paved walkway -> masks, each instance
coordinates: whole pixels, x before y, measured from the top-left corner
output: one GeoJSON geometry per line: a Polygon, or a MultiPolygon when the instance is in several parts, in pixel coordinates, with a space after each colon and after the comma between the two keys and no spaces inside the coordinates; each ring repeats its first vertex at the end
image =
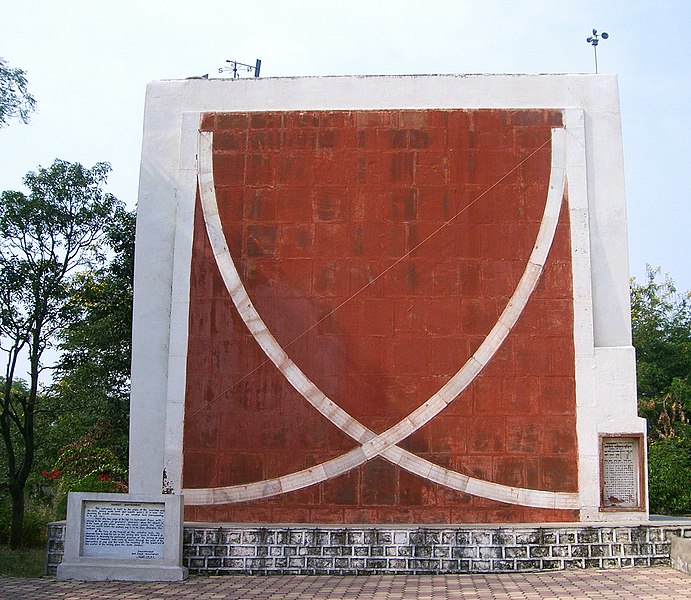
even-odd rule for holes
{"type": "Polygon", "coordinates": [[[257,576],[193,577],[182,583],[78,582],[58,582],[53,578],[32,579],[0,578],[0,598],[9,600],[58,599],[70,600],[93,599],[164,600],[173,598],[203,600],[219,599],[247,600],[280,599],[318,600],[337,599],[349,600],[362,599],[384,600],[403,599],[570,599],[691,599],[691,576],[666,567],[619,570],[560,571],[548,573],[405,576],[380,575],[354,577],[340,576],[257,576]]]}

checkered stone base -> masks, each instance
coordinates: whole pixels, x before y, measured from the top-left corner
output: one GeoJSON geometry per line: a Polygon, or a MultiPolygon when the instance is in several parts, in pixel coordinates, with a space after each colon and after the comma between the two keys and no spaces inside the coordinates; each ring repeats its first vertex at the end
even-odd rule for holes
{"type": "MultiPolygon", "coordinates": [[[[661,524],[594,526],[508,526],[478,527],[352,526],[347,527],[290,525],[252,526],[187,524],[184,529],[183,563],[192,573],[212,575],[251,574],[337,574],[342,575],[516,572],[663,566],[670,565],[670,540],[672,536],[691,538],[691,523],[682,525],[670,522],[661,524]]],[[[65,522],[49,524],[46,573],[53,574],[61,561],[65,522]]]]}

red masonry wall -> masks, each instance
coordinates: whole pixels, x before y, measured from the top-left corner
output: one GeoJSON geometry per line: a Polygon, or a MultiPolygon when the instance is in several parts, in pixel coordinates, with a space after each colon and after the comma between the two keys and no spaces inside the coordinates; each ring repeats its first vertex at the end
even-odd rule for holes
{"type": "MultiPolygon", "coordinates": [[[[519,281],[537,234],[549,183],[551,127],[561,126],[561,112],[546,110],[376,110],[205,114],[202,129],[214,132],[214,173],[217,197],[228,245],[248,292],[264,321],[288,354],[327,395],[373,431],[380,432],[402,419],[442,386],[475,351],[497,319],[519,281]]],[[[577,492],[577,462],[570,237],[565,199],[555,240],[540,282],[519,321],[489,365],[453,403],[400,446],[431,461],[469,475],[508,485],[555,491],[577,492]]],[[[195,220],[191,281],[183,485],[187,488],[226,486],[263,480],[309,467],[356,447],[356,443],[314,410],[266,359],[235,310],[215,264],[198,203],[195,220]]],[[[526,508],[478,498],[444,488],[376,458],[344,475],[298,491],[254,502],[186,508],[186,519],[201,521],[347,523],[437,523],[577,521],[577,512],[526,508]]]]}

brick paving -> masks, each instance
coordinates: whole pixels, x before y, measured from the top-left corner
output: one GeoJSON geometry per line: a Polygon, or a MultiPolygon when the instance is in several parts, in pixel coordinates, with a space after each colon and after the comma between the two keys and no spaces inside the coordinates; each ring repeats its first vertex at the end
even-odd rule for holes
{"type": "Polygon", "coordinates": [[[550,599],[634,599],[638,600],[691,598],[691,576],[667,567],[618,570],[595,570],[510,574],[417,575],[329,576],[194,576],[182,583],[94,582],[59,582],[49,577],[38,579],[0,578],[0,599],[19,600],[49,598],[53,600],[109,599],[154,600],[193,598],[197,600],[225,599],[242,600],[284,599],[315,600],[340,599],[346,600],[365,599],[381,600],[406,599],[550,599]]]}

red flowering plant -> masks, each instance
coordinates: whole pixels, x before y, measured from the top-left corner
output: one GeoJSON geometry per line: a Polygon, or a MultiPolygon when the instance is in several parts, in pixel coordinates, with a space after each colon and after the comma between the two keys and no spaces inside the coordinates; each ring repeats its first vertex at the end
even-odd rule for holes
{"type": "Polygon", "coordinates": [[[61,474],[59,470],[56,468],[51,471],[43,470],[41,474],[51,480],[54,480],[59,478],[61,474]]]}
{"type": "Polygon", "coordinates": [[[127,475],[127,470],[122,467],[111,450],[83,443],[63,448],[52,471],[44,471],[43,475],[57,484],[57,490],[55,502],[55,509],[57,518],[63,518],[66,512],[67,496],[69,491],[124,493],[128,492],[127,475]]]}

